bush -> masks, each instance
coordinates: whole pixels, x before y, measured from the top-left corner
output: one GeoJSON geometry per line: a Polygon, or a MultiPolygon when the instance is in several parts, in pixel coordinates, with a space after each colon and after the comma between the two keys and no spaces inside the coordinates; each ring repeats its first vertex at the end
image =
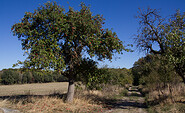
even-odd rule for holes
{"type": "Polygon", "coordinates": [[[44,74],[44,82],[53,82],[54,81],[53,76],[52,74],[48,73],[49,74],[44,74]]]}
{"type": "Polygon", "coordinates": [[[85,85],[87,89],[91,90],[96,89],[102,89],[102,86],[105,84],[115,85],[124,86],[126,84],[132,84],[132,78],[130,70],[128,69],[122,68],[124,69],[116,69],[100,68],[100,70],[97,66],[97,62],[96,62],[92,60],[87,58],[88,59],[82,59],[82,61],[81,63],[74,66],[75,70],[74,70],[77,74],[76,80],[79,81],[80,81],[85,85]]]}
{"type": "Polygon", "coordinates": [[[20,84],[22,80],[22,75],[16,71],[13,71],[14,83],[15,84],[20,84]]]}
{"type": "Polygon", "coordinates": [[[33,82],[32,79],[33,78],[31,72],[28,72],[28,71],[24,73],[22,77],[22,81],[23,85],[25,83],[32,83],[33,82]]]}
{"type": "Polygon", "coordinates": [[[35,71],[33,72],[32,72],[34,79],[35,84],[36,83],[40,83],[44,82],[44,76],[42,72],[35,71]]]}
{"type": "Polygon", "coordinates": [[[179,77],[174,69],[173,65],[172,65],[165,59],[167,58],[159,55],[147,55],[146,57],[142,58],[141,58],[136,62],[135,62],[133,67],[132,70],[133,75],[134,79],[134,85],[139,85],[139,84],[148,86],[150,88],[151,86],[155,86],[155,84],[163,84],[164,86],[169,83],[179,83],[181,80],[181,78],[179,77]]]}
{"type": "Polygon", "coordinates": [[[107,69],[108,72],[106,73],[108,78],[106,79],[108,79],[108,83],[114,85],[125,86],[127,84],[132,84],[133,79],[131,73],[129,69],[128,69],[122,68],[124,69],[107,69]]]}
{"type": "Polygon", "coordinates": [[[106,73],[107,71],[103,69],[94,69],[93,72],[85,74],[84,75],[82,79],[81,80],[84,85],[85,85],[88,90],[95,90],[93,89],[97,90],[101,90],[102,88],[102,84],[106,83],[107,82],[106,77],[107,79],[107,75],[106,73]]]}
{"type": "Polygon", "coordinates": [[[64,76],[59,73],[55,72],[52,73],[53,79],[55,82],[64,82],[68,81],[68,78],[64,76]]]}
{"type": "Polygon", "coordinates": [[[20,75],[16,72],[11,70],[5,70],[2,74],[1,78],[2,80],[2,84],[5,84],[6,85],[19,83],[20,79],[20,75]]]}
{"type": "Polygon", "coordinates": [[[83,85],[84,84],[86,87],[86,88],[90,90],[95,89],[97,90],[98,88],[98,90],[101,89],[101,84],[105,83],[106,81],[106,75],[108,74],[105,74],[105,70],[101,69],[98,69],[97,66],[97,62],[94,61],[90,59],[86,59],[84,58],[80,64],[75,65],[74,70],[75,71],[77,76],[76,77],[76,81],[81,81],[83,85]]]}
{"type": "Polygon", "coordinates": [[[129,90],[125,89],[119,94],[122,96],[128,96],[128,91],[129,90]]]}

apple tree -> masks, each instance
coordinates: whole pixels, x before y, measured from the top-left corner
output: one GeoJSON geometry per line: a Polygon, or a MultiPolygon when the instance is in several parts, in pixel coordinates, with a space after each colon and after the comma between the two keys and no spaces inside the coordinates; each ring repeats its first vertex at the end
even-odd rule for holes
{"type": "Polygon", "coordinates": [[[32,12],[26,12],[20,22],[13,25],[11,29],[15,37],[16,35],[22,43],[22,49],[26,51],[27,56],[26,60],[22,62],[20,61],[16,64],[22,64],[24,68],[34,69],[49,70],[54,70],[59,72],[64,75],[69,79],[69,83],[67,97],[66,101],[70,103],[73,99],[74,91],[74,85],[75,79],[77,74],[74,66],[81,63],[82,59],[86,56],[83,54],[88,54],[91,58],[95,56],[100,60],[108,59],[111,60],[114,53],[122,53],[123,50],[127,51],[127,49],[123,46],[122,42],[115,33],[108,29],[103,29],[104,19],[101,15],[93,15],[89,7],[82,3],[79,12],[71,8],[66,12],[64,8],[59,5],[55,2],[48,2],[41,6],[32,12]]]}

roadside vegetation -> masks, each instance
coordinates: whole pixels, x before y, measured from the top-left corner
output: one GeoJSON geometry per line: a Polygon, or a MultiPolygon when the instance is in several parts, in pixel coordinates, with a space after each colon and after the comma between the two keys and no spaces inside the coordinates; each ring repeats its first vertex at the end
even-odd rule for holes
{"type": "Polygon", "coordinates": [[[185,111],[185,52],[185,13],[177,9],[176,13],[165,18],[160,15],[159,10],[149,8],[145,10],[139,9],[137,19],[139,20],[140,28],[138,31],[137,37],[135,37],[135,41],[139,50],[142,52],[146,52],[147,54],[145,57],[141,58],[136,62],[134,64],[132,70],[133,75],[134,85],[140,85],[140,90],[145,96],[148,107],[148,111],[152,113],[164,113],[168,112],[175,113],[184,113],[185,111]]]}
{"type": "Polygon", "coordinates": [[[175,70],[166,62],[161,59],[161,56],[151,55],[147,55],[146,57],[142,58],[141,58],[136,62],[135,63],[132,69],[133,76],[134,82],[135,85],[139,85],[139,89],[141,93],[145,96],[145,100],[148,107],[148,111],[152,113],[157,112],[159,113],[164,112],[172,112],[183,113],[185,110],[183,106],[184,106],[185,98],[185,85],[182,81],[181,77],[177,76],[175,70]]]}

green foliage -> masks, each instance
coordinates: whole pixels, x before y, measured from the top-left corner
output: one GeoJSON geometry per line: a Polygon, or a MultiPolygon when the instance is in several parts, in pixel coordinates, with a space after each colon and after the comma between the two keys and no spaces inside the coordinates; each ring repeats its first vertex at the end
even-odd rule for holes
{"type": "Polygon", "coordinates": [[[81,63],[75,66],[77,77],[76,79],[77,81],[81,81],[83,85],[84,84],[86,87],[86,88],[90,90],[95,89],[101,89],[101,85],[104,83],[106,83],[106,71],[102,69],[98,69],[97,66],[97,62],[94,61],[90,59],[86,59],[84,58],[81,63]]]}
{"type": "MultiPolygon", "coordinates": [[[[21,62],[21,61],[14,65],[22,64],[24,68],[35,69],[50,70],[52,69],[61,73],[67,77],[70,83],[69,87],[73,85],[78,73],[75,72],[75,66],[81,63],[83,56],[84,58],[87,53],[91,58],[95,56],[100,60],[108,59],[111,60],[114,53],[122,53],[123,50],[128,51],[122,44],[122,42],[115,33],[108,29],[103,29],[104,20],[103,16],[97,15],[93,16],[89,8],[85,4],[81,3],[81,10],[77,11],[70,7],[68,12],[65,12],[63,7],[59,6],[56,2],[52,3],[48,2],[41,6],[33,12],[26,12],[24,16],[19,23],[14,24],[11,29],[13,31],[13,35],[18,37],[18,39],[22,41],[22,48],[28,56],[25,61],[21,62]]],[[[34,72],[33,75],[36,82],[43,81],[43,77],[41,73],[34,72]]],[[[72,101],[74,93],[67,93],[67,101],[72,101]]],[[[92,76],[96,78],[90,78],[94,80],[88,80],[95,82],[98,74],[92,76]]],[[[82,76],[91,76],[93,75],[87,75],[81,74],[82,78],[85,78],[82,76]]],[[[69,92],[74,92],[74,88],[68,88],[72,90],[69,92]]]]}
{"type": "MultiPolygon", "coordinates": [[[[139,85],[139,81],[141,81],[141,77],[144,76],[146,76],[150,74],[151,70],[151,68],[149,68],[151,60],[152,60],[152,56],[150,55],[147,56],[143,58],[140,58],[139,60],[135,62],[132,68],[133,80],[134,80],[133,84],[135,85],[139,85]]],[[[143,81],[142,83],[144,83],[143,81]]]]}
{"type": "Polygon", "coordinates": [[[57,82],[64,82],[68,81],[68,78],[63,75],[61,75],[61,73],[55,71],[51,73],[51,77],[52,76],[54,81],[57,82]]]}
{"type": "MultiPolygon", "coordinates": [[[[44,70],[52,69],[57,70],[65,74],[65,76],[71,79],[75,79],[74,67],[76,64],[80,64],[83,55],[86,53],[90,55],[90,57],[97,56],[99,60],[107,59],[111,60],[113,54],[117,52],[120,53],[124,50],[129,51],[129,50],[125,48],[122,44],[116,33],[108,29],[103,29],[104,20],[103,16],[97,15],[93,16],[91,11],[89,7],[82,3],[80,11],[76,11],[72,8],[69,8],[69,12],[65,12],[63,7],[59,6],[56,2],[52,3],[48,2],[43,6],[41,6],[33,12],[26,12],[24,16],[19,23],[14,24],[12,27],[13,34],[19,38],[22,42],[22,48],[26,53],[28,55],[27,59],[23,62],[18,62],[18,64],[23,64],[23,67],[27,68],[46,69],[44,70]]],[[[41,74],[34,73],[34,78],[35,78],[37,82],[43,79],[41,74]],[[40,77],[36,77],[37,74],[40,77]]]]}
{"type": "Polygon", "coordinates": [[[124,69],[107,69],[107,73],[105,74],[109,74],[107,76],[108,82],[109,84],[116,85],[125,86],[125,84],[132,84],[133,78],[132,80],[132,76],[129,69],[122,68],[124,69]]]}
{"type": "Polygon", "coordinates": [[[54,71],[35,70],[31,70],[25,69],[27,70],[21,69],[5,69],[5,71],[4,69],[0,75],[0,79],[1,77],[2,79],[2,81],[0,83],[3,84],[7,85],[10,84],[17,84],[34,83],[38,83],[55,82],[63,82],[68,80],[68,79],[59,73],[54,71]],[[3,79],[1,76],[2,73],[3,77],[3,79]],[[6,75],[3,75],[4,74],[6,75]]]}
{"type": "Polygon", "coordinates": [[[177,12],[172,16],[173,17],[169,19],[169,23],[168,24],[164,24],[163,28],[167,34],[165,38],[166,38],[165,44],[167,47],[166,51],[166,55],[171,62],[175,62],[175,64],[174,65],[178,67],[179,65],[180,67],[181,68],[185,70],[185,13],[182,13],[182,15],[178,9],[177,12]]]}
{"type": "Polygon", "coordinates": [[[133,67],[132,70],[134,81],[134,85],[140,85],[138,84],[146,85],[150,85],[154,84],[154,85],[158,84],[163,83],[164,85],[168,83],[173,83],[177,82],[181,80],[179,77],[175,77],[177,76],[173,67],[166,59],[167,58],[159,55],[147,55],[146,57],[142,58],[141,58],[136,62],[135,62],[133,67]]]}
{"type": "Polygon", "coordinates": [[[19,74],[17,72],[10,70],[7,70],[3,71],[1,78],[2,79],[2,83],[6,85],[10,84],[14,84],[19,83],[19,74]]]}
{"type": "Polygon", "coordinates": [[[185,13],[181,14],[179,10],[167,20],[167,18],[162,18],[158,13],[156,9],[151,9],[149,8],[148,10],[144,11],[141,10],[138,16],[140,24],[140,29],[138,33],[138,35],[136,39],[137,47],[141,50],[147,51],[154,54],[159,54],[165,57],[167,62],[171,64],[180,77],[182,78],[184,83],[185,83],[185,35],[185,13]],[[158,45],[159,49],[153,49],[154,45],[158,45]]]}
{"type": "Polygon", "coordinates": [[[120,96],[128,96],[128,91],[129,90],[125,89],[120,93],[120,96]]]}
{"type": "Polygon", "coordinates": [[[33,81],[32,80],[33,78],[31,72],[27,72],[29,71],[25,72],[22,76],[22,84],[27,83],[32,83],[33,81]]]}
{"type": "Polygon", "coordinates": [[[44,74],[44,82],[53,82],[54,81],[53,76],[52,74],[44,74]]]}
{"type": "Polygon", "coordinates": [[[96,69],[96,71],[95,69],[93,73],[89,73],[86,77],[87,78],[85,82],[82,82],[86,84],[87,88],[91,90],[94,89],[98,90],[102,89],[102,85],[101,87],[102,84],[108,82],[106,80],[106,76],[107,76],[104,72],[106,71],[102,69],[96,69]]]}
{"type": "Polygon", "coordinates": [[[75,80],[81,81],[87,88],[88,89],[92,90],[93,89],[101,89],[103,86],[103,84],[107,84],[116,85],[124,86],[126,84],[132,84],[132,77],[130,71],[131,70],[125,69],[116,69],[100,68],[100,70],[97,66],[97,62],[94,61],[90,59],[86,59],[84,58],[81,63],[75,66],[75,72],[77,75],[77,79],[75,80]]]}
{"type": "Polygon", "coordinates": [[[44,82],[44,75],[41,71],[35,72],[36,71],[32,72],[34,79],[35,84],[36,83],[40,83],[44,82]]]}

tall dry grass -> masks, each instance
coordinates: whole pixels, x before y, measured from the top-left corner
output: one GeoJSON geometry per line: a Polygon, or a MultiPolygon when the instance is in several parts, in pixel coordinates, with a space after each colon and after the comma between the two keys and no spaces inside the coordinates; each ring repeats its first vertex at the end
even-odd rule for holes
{"type": "Polygon", "coordinates": [[[172,84],[158,84],[153,87],[151,87],[147,89],[145,88],[146,89],[142,89],[149,94],[146,95],[146,101],[149,106],[148,111],[150,113],[185,113],[185,84],[183,83],[177,83],[179,84],[172,83],[174,84],[170,83],[172,84]]]}
{"type": "Polygon", "coordinates": [[[55,94],[46,96],[34,96],[28,93],[26,97],[13,97],[8,99],[2,100],[0,100],[0,107],[3,108],[9,108],[18,110],[24,113],[89,113],[104,112],[111,109],[110,107],[104,104],[107,98],[118,93],[119,93],[119,88],[115,86],[107,86],[101,91],[93,90],[95,91],[89,91],[81,89],[77,89],[75,94],[73,103],[65,103],[65,96],[56,92],[55,94]],[[111,92],[106,92],[109,91],[111,92]]]}
{"type": "Polygon", "coordinates": [[[158,85],[157,89],[156,87],[155,90],[150,90],[148,95],[148,99],[149,101],[153,101],[155,104],[155,101],[158,101],[158,103],[173,103],[181,101],[181,102],[185,102],[185,84],[181,83],[177,84],[168,84],[164,87],[161,86],[163,85],[158,85]]]}
{"type": "Polygon", "coordinates": [[[0,108],[4,108],[15,109],[20,111],[24,113],[69,113],[77,113],[94,112],[99,112],[107,110],[101,105],[99,105],[94,102],[86,97],[82,98],[83,97],[78,98],[74,98],[74,99],[73,103],[65,103],[63,99],[59,97],[41,96],[43,97],[36,96],[38,97],[33,96],[29,96],[29,97],[22,99],[0,100],[0,108]]]}

